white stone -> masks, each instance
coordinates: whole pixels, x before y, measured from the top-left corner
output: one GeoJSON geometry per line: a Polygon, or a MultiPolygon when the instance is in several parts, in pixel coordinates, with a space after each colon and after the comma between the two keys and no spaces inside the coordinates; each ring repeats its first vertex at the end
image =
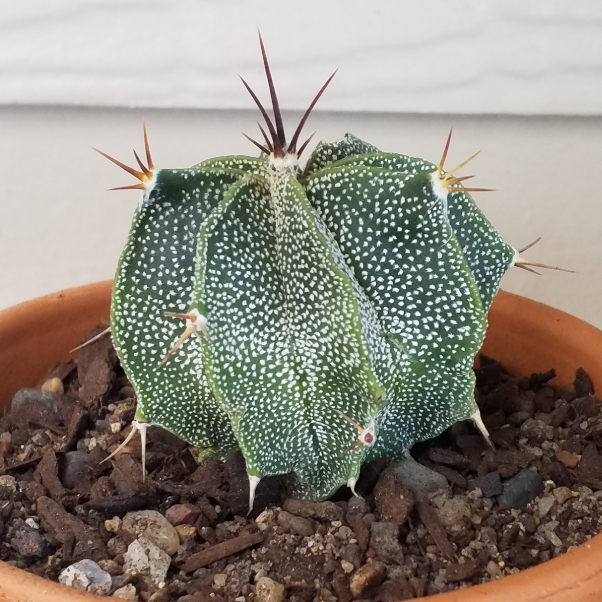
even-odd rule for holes
{"type": "Polygon", "coordinates": [[[470,518],[471,514],[470,506],[466,500],[458,497],[446,500],[438,511],[439,518],[447,529],[453,530],[461,524],[463,517],[470,518]]]}
{"type": "Polygon", "coordinates": [[[255,602],[283,602],[285,598],[285,590],[284,586],[267,577],[261,577],[256,583],[256,589],[254,597],[255,602]]]}
{"type": "Polygon", "coordinates": [[[176,553],[180,544],[178,533],[165,517],[158,512],[153,510],[142,510],[144,511],[131,512],[126,514],[122,522],[122,528],[136,537],[143,536],[171,556],[176,553]]]}
{"type": "Polygon", "coordinates": [[[39,530],[39,526],[37,522],[32,518],[27,518],[25,521],[26,524],[33,529],[38,530],[39,530]]]}
{"type": "Polygon", "coordinates": [[[256,523],[259,524],[267,523],[268,521],[273,520],[274,514],[275,513],[271,510],[264,510],[255,520],[256,523]]]}
{"type": "Polygon", "coordinates": [[[122,522],[120,518],[118,517],[114,517],[113,519],[109,519],[105,520],[104,526],[107,531],[113,533],[117,533],[121,527],[122,522]]]}
{"type": "Polygon", "coordinates": [[[2,475],[0,478],[0,489],[14,493],[16,492],[17,488],[17,482],[15,478],[9,475],[2,475]]]}
{"type": "Polygon", "coordinates": [[[565,487],[559,487],[553,490],[553,494],[555,498],[560,505],[564,504],[565,502],[573,497],[573,492],[569,488],[565,487]]]}
{"type": "Polygon", "coordinates": [[[95,562],[89,559],[85,559],[71,565],[62,571],[59,576],[59,582],[64,585],[99,595],[106,595],[110,592],[112,585],[112,577],[95,562]]]}
{"type": "Polygon", "coordinates": [[[171,562],[171,558],[167,553],[145,537],[141,536],[130,544],[125,555],[124,570],[133,574],[149,576],[153,583],[160,588],[164,586],[167,573],[171,562]]]}
{"type": "Polygon", "coordinates": [[[561,547],[562,545],[562,541],[558,536],[553,529],[545,529],[545,533],[548,540],[556,547],[561,547]]]}
{"type": "Polygon", "coordinates": [[[341,566],[344,572],[348,574],[352,572],[353,572],[354,568],[353,564],[345,560],[341,560],[341,566]]]}
{"type": "Polygon", "coordinates": [[[550,511],[556,503],[556,500],[554,496],[544,496],[539,500],[538,505],[538,512],[540,517],[545,517],[550,511]]]}
{"type": "Polygon", "coordinates": [[[134,602],[136,602],[138,599],[136,588],[131,584],[122,587],[118,589],[113,593],[112,597],[113,597],[134,602]]]}

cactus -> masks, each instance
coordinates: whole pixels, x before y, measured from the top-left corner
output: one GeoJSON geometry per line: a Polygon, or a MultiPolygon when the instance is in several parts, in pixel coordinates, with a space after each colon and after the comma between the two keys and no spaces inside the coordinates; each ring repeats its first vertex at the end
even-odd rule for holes
{"type": "Polygon", "coordinates": [[[250,139],[262,152],[259,158],[234,156],[211,159],[187,169],[155,169],[144,129],[146,165],[135,152],[138,170],[101,153],[140,180],[130,187],[144,191],[117,272],[112,295],[111,332],[120,360],[137,393],[138,405],[132,435],[150,425],[162,426],[191,443],[219,454],[239,448],[245,456],[252,504],[256,486],[265,475],[285,475],[295,496],[322,500],[347,483],[353,490],[363,462],[380,457],[397,458],[415,442],[433,437],[457,421],[473,418],[486,436],[474,398],[473,362],[486,333],[487,314],[503,275],[513,264],[532,269],[516,250],[504,242],[468,194],[482,189],[466,187],[456,172],[475,156],[450,171],[444,169],[452,132],[439,163],[381,151],[349,134],[336,143],[319,143],[302,172],[298,160],[311,138],[297,147],[308,115],[334,76],[318,92],[288,143],[265,50],[260,41],[274,114],[273,121],[251,88],[243,81],[266,122],[267,132],[260,126],[263,142],[250,139]]]}

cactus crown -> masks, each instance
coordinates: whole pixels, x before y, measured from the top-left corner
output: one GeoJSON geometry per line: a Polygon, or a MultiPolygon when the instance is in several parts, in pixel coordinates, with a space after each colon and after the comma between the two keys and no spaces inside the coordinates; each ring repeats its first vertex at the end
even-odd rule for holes
{"type": "Polygon", "coordinates": [[[245,80],[241,77],[242,82],[256,104],[267,126],[270,136],[266,132],[262,126],[258,123],[259,128],[264,139],[265,146],[245,134],[242,134],[264,153],[276,159],[284,159],[288,154],[293,160],[297,161],[313,137],[313,133],[297,150],[297,146],[303,128],[311,112],[326,89],[336,74],[336,71],[330,76],[320,89],[301,119],[289,143],[287,145],[282,116],[274,83],[261,34],[259,34],[259,39],[264,67],[268,84],[274,117],[274,121],[271,120],[266,110],[255,93],[245,80]]]}
{"type": "Polygon", "coordinates": [[[192,443],[221,453],[240,448],[246,459],[252,505],[255,488],[264,475],[284,474],[295,494],[312,499],[326,498],[344,483],[353,489],[364,461],[401,456],[414,442],[434,436],[456,421],[472,418],[485,433],[474,398],[473,362],[486,332],[487,313],[505,271],[524,260],[501,238],[468,194],[482,189],[463,186],[468,177],[456,174],[472,157],[446,173],[444,167],[451,140],[451,131],[439,165],[411,156],[383,152],[349,134],[334,143],[320,142],[301,172],[296,161],[312,138],[297,146],[309,114],[335,74],[330,77],[316,95],[288,143],[262,38],[260,43],[274,114],[273,122],[249,85],[242,80],[266,121],[267,132],[259,125],[265,143],[251,141],[264,153],[258,158],[241,156],[219,157],[185,169],[155,169],[144,130],[147,166],[135,155],[139,171],[106,156],[140,180],[138,184],[122,187],[144,190],[114,280],[111,327],[115,347],[138,395],[137,425],[160,425],[192,443]]]}

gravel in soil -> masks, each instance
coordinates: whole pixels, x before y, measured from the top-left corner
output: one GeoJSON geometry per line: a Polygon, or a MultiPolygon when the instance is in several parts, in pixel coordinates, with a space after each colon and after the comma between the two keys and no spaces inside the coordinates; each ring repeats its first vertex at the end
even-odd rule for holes
{"type": "Polygon", "coordinates": [[[0,560],[69,586],[119,598],[149,602],[299,602],[413,599],[497,579],[553,558],[599,533],[602,520],[602,408],[586,372],[578,370],[572,390],[558,390],[548,384],[554,371],[515,379],[497,362],[483,356],[477,373],[477,399],[496,449],[491,449],[469,422],[456,424],[434,440],[414,446],[411,457],[387,467],[381,461],[366,467],[356,487],[364,497],[354,497],[344,488],[330,501],[312,502],[287,499],[278,479],[266,478],[259,484],[254,511],[247,517],[248,486],[242,455],[233,451],[223,461],[197,462],[199,451],[159,428],[148,429],[147,480],[142,479],[140,442],[134,439],[117,457],[104,461],[128,434],[135,410],[135,395],[120,366],[107,336],[79,350],[75,361],[55,365],[38,389],[23,389],[15,396],[11,409],[0,420],[0,560]]]}

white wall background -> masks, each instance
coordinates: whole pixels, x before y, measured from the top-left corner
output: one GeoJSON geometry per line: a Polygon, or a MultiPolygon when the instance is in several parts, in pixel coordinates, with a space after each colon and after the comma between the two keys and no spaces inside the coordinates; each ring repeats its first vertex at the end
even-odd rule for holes
{"type": "Polygon", "coordinates": [[[450,126],[455,126],[450,163],[483,148],[470,173],[478,174],[474,184],[498,189],[476,200],[510,243],[519,247],[542,235],[543,241],[527,254],[530,258],[579,270],[576,275],[551,272],[539,277],[516,269],[504,281],[505,288],[559,307],[602,327],[602,195],[599,183],[602,158],[602,4],[593,0],[571,1],[455,0],[381,0],[372,7],[358,0],[286,0],[191,0],[153,1],[31,0],[21,3],[4,3],[0,18],[0,308],[54,290],[111,277],[138,198],[135,192],[105,192],[107,188],[131,183],[129,176],[91,151],[93,145],[129,162],[132,147],[142,148],[141,120],[147,120],[155,162],[160,167],[182,167],[219,154],[255,153],[239,132],[253,133],[257,114],[237,75],[242,74],[267,101],[255,28],[263,33],[289,129],[326,77],[338,66],[339,71],[307,129],[332,140],[348,130],[387,150],[438,159],[450,126]]]}

